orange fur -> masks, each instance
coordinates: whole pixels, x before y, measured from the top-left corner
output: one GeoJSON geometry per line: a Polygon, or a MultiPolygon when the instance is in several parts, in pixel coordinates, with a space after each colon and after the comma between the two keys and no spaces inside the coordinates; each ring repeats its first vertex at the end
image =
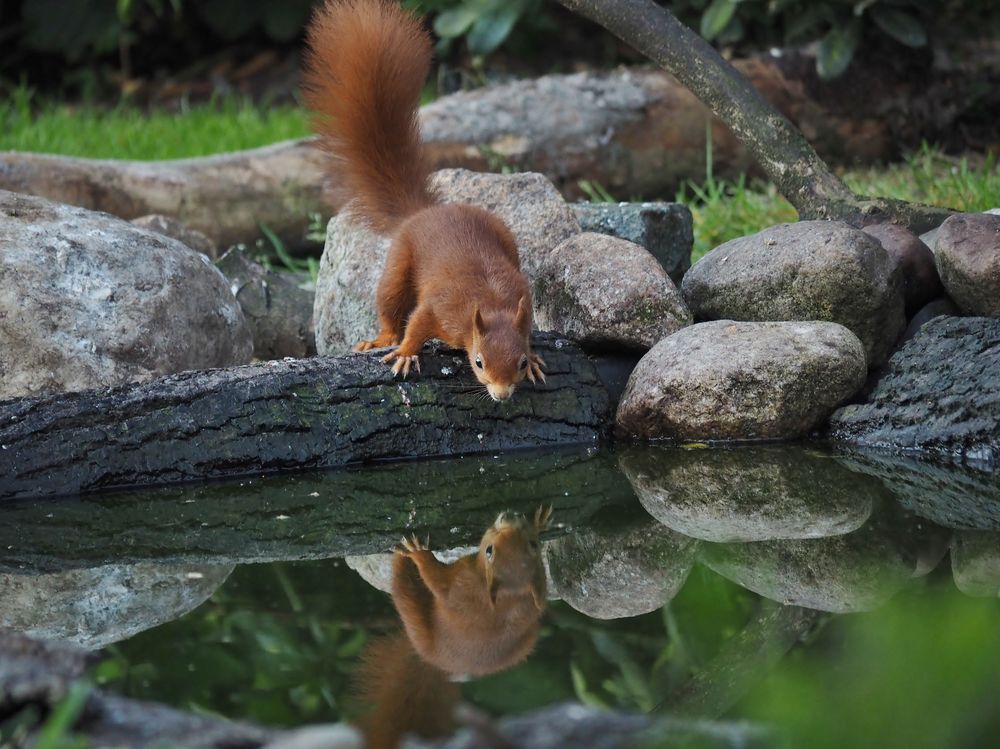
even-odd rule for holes
{"type": "Polygon", "coordinates": [[[533,525],[521,518],[509,519],[502,516],[483,536],[477,553],[462,558],[451,564],[442,563],[427,549],[411,542],[395,554],[392,596],[412,646],[423,660],[447,674],[481,676],[508,668],[528,657],[535,644],[546,596],[546,581],[539,548],[539,531],[548,525],[550,514],[539,511],[533,525]]]}
{"type": "Polygon", "coordinates": [[[384,358],[406,377],[412,364],[419,370],[419,352],[426,341],[437,338],[466,351],[474,373],[496,401],[508,398],[522,379],[544,379],[542,359],[530,350],[531,296],[528,280],[521,270],[515,239],[504,222],[494,214],[470,205],[438,205],[428,189],[429,163],[420,140],[417,118],[420,91],[430,66],[431,42],[418,21],[389,0],[327,0],[310,23],[305,99],[318,116],[315,124],[333,158],[333,173],[354,197],[353,209],[380,231],[392,233],[393,239],[376,297],[380,328],[377,338],[357,344],[356,351],[389,346],[398,347],[384,358]]]}

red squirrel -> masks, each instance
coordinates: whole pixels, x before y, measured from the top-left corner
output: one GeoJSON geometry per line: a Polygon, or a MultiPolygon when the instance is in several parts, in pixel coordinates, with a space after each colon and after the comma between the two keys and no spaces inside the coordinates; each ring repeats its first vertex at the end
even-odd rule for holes
{"type": "Polygon", "coordinates": [[[429,738],[448,734],[460,692],[451,677],[487,675],[510,667],[527,658],[535,644],[546,599],[546,579],[539,546],[539,533],[551,524],[552,507],[536,511],[533,524],[522,517],[501,514],[480,540],[478,551],[451,564],[442,563],[415,537],[403,539],[394,556],[392,598],[404,626],[404,632],[375,640],[362,658],[358,676],[359,697],[370,708],[359,723],[370,749],[390,749],[406,732],[429,738]]]}
{"type": "Polygon", "coordinates": [[[357,343],[355,351],[395,346],[383,359],[405,378],[413,366],[419,373],[419,352],[432,337],[466,351],[475,376],[496,401],[508,399],[522,380],[544,380],[544,360],[531,350],[532,302],[529,282],[521,269],[516,241],[502,218],[473,205],[439,203],[429,188],[430,163],[422,144],[417,116],[421,91],[431,65],[431,40],[419,21],[392,0],[326,0],[310,21],[304,92],[324,148],[334,156],[331,168],[335,178],[353,198],[353,210],[378,231],[391,234],[392,240],[376,298],[380,329],[376,338],[357,343]]]}

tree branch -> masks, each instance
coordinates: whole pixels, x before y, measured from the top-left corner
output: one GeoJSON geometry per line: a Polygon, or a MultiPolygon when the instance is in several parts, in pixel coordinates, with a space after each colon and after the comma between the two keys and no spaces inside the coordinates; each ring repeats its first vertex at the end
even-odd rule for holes
{"type": "Polygon", "coordinates": [[[558,0],[566,7],[598,23],[675,76],[723,121],[747,148],[781,192],[794,205],[802,219],[833,218],[858,226],[892,220],[916,231],[924,231],[941,223],[951,211],[881,198],[862,198],[856,195],[834,175],[797,128],[767,102],[744,76],[728,63],[703,39],[678,21],[669,11],[650,0],[558,0]]]}

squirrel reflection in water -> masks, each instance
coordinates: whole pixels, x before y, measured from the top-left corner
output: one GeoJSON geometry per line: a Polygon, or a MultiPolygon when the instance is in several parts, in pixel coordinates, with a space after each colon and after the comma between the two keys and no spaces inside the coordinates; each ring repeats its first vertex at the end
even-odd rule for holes
{"type": "Polygon", "coordinates": [[[450,564],[441,563],[418,538],[404,539],[393,555],[392,599],[405,631],[376,640],[364,653],[358,675],[358,697],[368,711],[359,722],[369,749],[396,747],[401,737],[410,733],[427,738],[450,734],[453,710],[460,697],[455,679],[492,674],[515,665],[527,657],[535,645],[546,598],[546,582],[538,536],[551,523],[552,507],[536,511],[533,522],[504,512],[484,534],[477,551],[450,564]]]}

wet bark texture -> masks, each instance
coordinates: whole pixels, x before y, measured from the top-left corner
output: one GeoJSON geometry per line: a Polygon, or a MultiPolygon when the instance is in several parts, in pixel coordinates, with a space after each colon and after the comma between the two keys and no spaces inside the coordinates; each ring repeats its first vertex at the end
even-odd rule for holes
{"type": "Polygon", "coordinates": [[[535,348],[548,362],[548,382],[534,386],[526,382],[509,402],[493,403],[473,379],[463,352],[429,348],[424,350],[421,375],[397,381],[377,354],[283,361],[225,369],[189,372],[106,391],[90,391],[0,402],[0,498],[47,496],[97,490],[300,469],[334,467],[373,461],[595,442],[604,431],[611,415],[608,393],[590,359],[570,342],[546,334],[535,339],[535,348]]]}
{"type": "Polygon", "coordinates": [[[939,224],[949,215],[949,211],[879,198],[861,198],[853,194],[829,169],[800,131],[756,90],[748,79],[723,59],[709,43],[679,22],[669,11],[650,0],[559,0],[564,6],[600,24],[673,75],[702,101],[741,141],[782,193],[797,209],[802,219],[837,218],[856,226],[893,220],[919,233],[939,224]]]}

